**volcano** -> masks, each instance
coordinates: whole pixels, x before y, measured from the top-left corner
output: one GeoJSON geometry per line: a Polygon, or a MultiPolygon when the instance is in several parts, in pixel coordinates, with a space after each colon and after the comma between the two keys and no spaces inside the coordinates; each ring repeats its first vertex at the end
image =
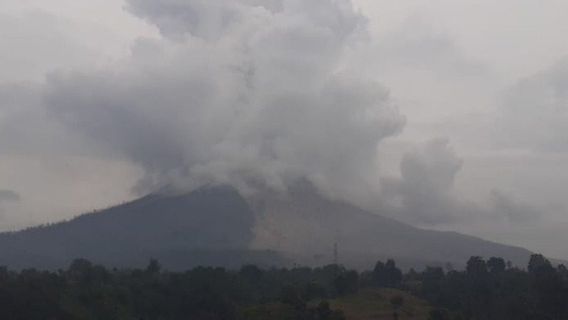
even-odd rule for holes
{"type": "Polygon", "coordinates": [[[458,269],[473,255],[485,257],[498,256],[522,266],[526,265],[531,252],[521,248],[504,245],[452,232],[425,230],[359,208],[344,202],[327,199],[310,186],[300,186],[283,193],[271,191],[260,192],[244,197],[233,187],[205,187],[186,194],[177,195],[153,194],[122,205],[82,215],[69,221],[13,232],[0,234],[0,264],[13,268],[65,268],[74,258],[83,258],[111,267],[142,267],[152,258],[158,259],[164,267],[173,270],[182,270],[201,265],[235,268],[245,264],[257,264],[262,266],[323,265],[337,262],[349,267],[369,268],[379,259],[393,258],[404,268],[452,264],[458,269]]]}

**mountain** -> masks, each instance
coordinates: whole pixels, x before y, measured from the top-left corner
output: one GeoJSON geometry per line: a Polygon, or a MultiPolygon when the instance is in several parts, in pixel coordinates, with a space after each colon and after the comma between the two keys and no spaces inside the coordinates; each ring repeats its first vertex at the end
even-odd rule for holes
{"type": "Polygon", "coordinates": [[[202,188],[189,194],[172,196],[150,195],[126,204],[97,212],[82,215],[70,221],[9,233],[0,234],[0,265],[6,265],[17,268],[35,267],[53,269],[67,266],[75,258],[85,258],[95,262],[117,267],[144,266],[150,258],[156,258],[165,266],[171,269],[183,269],[200,265],[219,265],[238,267],[244,263],[264,264],[263,259],[267,262],[280,261],[276,254],[269,252],[256,252],[248,249],[254,235],[255,215],[250,209],[247,203],[234,189],[228,187],[202,188]]]}
{"type": "Polygon", "coordinates": [[[292,252],[301,264],[317,265],[334,261],[334,246],[337,245],[337,260],[341,263],[359,268],[369,268],[379,259],[394,258],[403,268],[420,267],[430,265],[446,266],[448,263],[457,268],[463,268],[467,260],[473,255],[485,257],[502,257],[516,265],[524,267],[528,262],[531,252],[525,249],[496,243],[457,233],[421,229],[395,220],[371,213],[344,202],[330,200],[320,195],[313,187],[303,184],[284,194],[268,192],[254,197],[249,201],[257,214],[256,236],[252,246],[256,248],[271,248],[284,252],[292,252]]]}
{"type": "Polygon", "coordinates": [[[319,265],[333,263],[337,256],[338,262],[351,267],[370,268],[377,259],[395,258],[402,267],[422,267],[426,265],[443,265],[450,263],[459,268],[472,255],[502,257],[518,265],[525,266],[531,253],[527,250],[495,243],[457,233],[424,230],[362,210],[344,202],[330,200],[320,195],[312,186],[299,185],[284,193],[263,191],[244,198],[232,187],[206,187],[184,195],[150,195],[126,204],[97,212],[86,214],[69,221],[0,235],[0,264],[15,268],[37,267],[51,269],[65,267],[75,258],[85,258],[95,262],[117,267],[142,266],[151,258],[156,258],[167,268],[177,270],[203,265],[234,267],[249,263],[267,266],[276,265],[319,265]]]}

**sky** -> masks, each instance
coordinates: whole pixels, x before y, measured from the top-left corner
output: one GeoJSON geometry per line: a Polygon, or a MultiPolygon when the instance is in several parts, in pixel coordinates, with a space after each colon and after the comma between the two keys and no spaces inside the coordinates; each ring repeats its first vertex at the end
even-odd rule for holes
{"type": "Polygon", "coordinates": [[[568,178],[568,43],[563,39],[568,30],[568,5],[567,1],[490,0],[313,0],[220,0],[215,2],[200,0],[0,0],[0,213],[0,231],[68,219],[79,214],[117,204],[167,186],[184,192],[208,183],[228,183],[236,186],[246,195],[261,185],[283,191],[297,179],[307,179],[328,195],[420,227],[461,232],[542,252],[552,257],[568,259],[568,200],[564,193],[568,178]]]}

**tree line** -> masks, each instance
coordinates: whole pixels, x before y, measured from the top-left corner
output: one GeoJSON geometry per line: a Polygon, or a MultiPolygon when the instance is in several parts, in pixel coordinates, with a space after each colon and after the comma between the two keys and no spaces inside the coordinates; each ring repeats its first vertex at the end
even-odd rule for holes
{"type": "MultiPolygon", "coordinates": [[[[356,294],[361,288],[396,288],[421,297],[432,305],[430,320],[545,320],[568,319],[568,270],[562,265],[555,267],[541,255],[532,255],[526,270],[507,265],[503,259],[470,257],[465,270],[445,270],[439,267],[429,267],[419,272],[413,270],[403,273],[393,260],[377,262],[372,270],[360,272],[335,265],[313,268],[306,267],[261,269],[253,265],[244,266],[239,270],[229,270],[222,268],[200,267],[184,272],[163,271],[158,261],[152,259],[145,269],[110,269],[79,258],[66,269],[54,272],[31,269],[15,271],[0,266],[0,319],[29,320],[37,319],[60,320],[74,319],[175,320],[179,319],[216,320],[296,319],[301,320],[345,320],[342,310],[332,310],[328,301],[342,296],[356,294]]],[[[396,296],[391,302],[393,306],[393,319],[398,319],[397,309],[405,302],[396,296]]]]}
{"type": "Polygon", "coordinates": [[[546,258],[539,254],[531,255],[530,260],[526,269],[522,269],[509,265],[501,258],[493,257],[487,260],[480,257],[471,257],[468,261],[465,270],[461,271],[450,270],[446,271],[438,267],[430,267],[419,273],[411,271],[405,275],[403,288],[427,300],[432,304],[443,308],[434,312],[431,316],[432,320],[459,320],[463,319],[488,320],[496,319],[503,320],[555,320],[568,319],[568,270],[564,265],[554,266],[546,258]]]}

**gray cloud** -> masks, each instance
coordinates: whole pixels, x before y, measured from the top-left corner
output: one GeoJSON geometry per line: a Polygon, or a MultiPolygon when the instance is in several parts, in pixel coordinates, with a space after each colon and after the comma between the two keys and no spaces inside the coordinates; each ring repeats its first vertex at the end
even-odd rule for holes
{"type": "Polygon", "coordinates": [[[449,141],[442,139],[437,139],[427,143],[420,149],[409,153],[405,155],[401,163],[401,170],[402,178],[409,193],[413,193],[413,188],[422,189],[430,188],[432,193],[443,193],[448,192],[452,188],[456,174],[458,173],[463,163],[449,146],[449,141]]]}
{"type": "Polygon", "coordinates": [[[365,189],[378,175],[378,147],[382,140],[399,132],[403,127],[404,119],[390,101],[387,90],[345,67],[345,53],[365,30],[365,19],[353,10],[349,1],[322,0],[306,2],[291,0],[264,10],[252,1],[224,1],[215,3],[200,1],[133,1],[129,2],[131,11],[158,25],[164,34],[176,39],[143,40],[134,48],[132,60],[113,69],[96,73],[60,73],[49,76],[45,99],[49,116],[63,122],[68,129],[93,141],[99,150],[128,158],[146,169],[147,175],[140,185],[141,190],[151,190],[167,184],[189,189],[203,183],[230,183],[246,189],[258,184],[283,189],[292,180],[306,178],[332,194],[351,189],[365,189]]]}
{"type": "Polygon", "coordinates": [[[50,117],[42,98],[46,88],[41,84],[21,83],[0,85],[0,146],[0,156],[11,155],[27,155],[32,157],[53,155],[86,154],[93,154],[84,138],[80,138],[75,134],[71,134],[57,121],[50,117]]]}
{"type": "Polygon", "coordinates": [[[425,101],[429,109],[414,113],[414,118],[447,115],[448,106],[458,109],[478,101],[453,89],[458,82],[475,96],[486,76],[484,67],[468,58],[453,39],[415,23],[404,25],[377,46],[367,42],[367,20],[347,0],[279,1],[129,0],[127,10],[158,27],[162,37],[137,39],[130,57],[95,71],[53,72],[46,79],[46,85],[3,86],[0,90],[0,153],[79,154],[97,158],[125,159],[143,168],[146,174],[136,187],[140,193],[154,191],[165,186],[173,186],[185,191],[206,183],[229,183],[249,192],[259,185],[283,190],[297,179],[308,179],[328,195],[349,200],[415,224],[432,226],[476,220],[521,222],[529,220],[537,210],[503,193],[496,193],[484,204],[474,204],[458,197],[453,186],[465,163],[446,140],[434,140],[405,153],[399,164],[401,178],[387,179],[381,178],[383,142],[402,131],[406,121],[391,100],[389,90],[361,74],[361,65],[352,61],[355,51],[364,51],[362,65],[378,63],[382,78],[396,78],[390,83],[399,97],[425,101]]]}
{"type": "Polygon", "coordinates": [[[398,219],[417,225],[428,227],[468,225],[485,226],[493,224],[504,227],[525,225],[540,220],[544,212],[552,209],[529,204],[519,200],[502,190],[493,190],[485,203],[476,203],[459,196],[456,192],[454,185],[459,174],[465,162],[455,152],[447,139],[435,139],[426,142],[404,155],[400,163],[400,177],[387,179],[385,183],[386,189],[386,200],[391,206],[383,209],[383,214],[389,214],[398,219]]]}
{"type": "Polygon", "coordinates": [[[520,223],[533,222],[539,220],[542,216],[542,211],[535,207],[525,203],[520,202],[504,192],[497,190],[493,190],[491,194],[491,201],[494,207],[494,210],[508,222],[513,223],[520,223]]]}
{"type": "Polygon", "coordinates": [[[427,142],[404,155],[400,164],[400,178],[394,178],[387,181],[387,193],[394,202],[393,213],[401,219],[416,224],[426,225],[449,224],[468,219],[478,214],[479,209],[470,204],[457,200],[453,192],[453,187],[455,179],[462,166],[463,162],[454,152],[447,139],[436,139],[427,142]]]}
{"type": "Polygon", "coordinates": [[[165,36],[176,38],[190,34],[196,37],[215,41],[232,33],[246,31],[246,28],[258,26],[265,19],[271,19],[274,26],[291,27],[290,23],[299,24],[315,22],[318,27],[326,28],[336,36],[349,36],[352,30],[358,26],[364,21],[363,17],[355,12],[350,0],[319,0],[307,2],[298,0],[224,0],[214,2],[203,0],[191,0],[187,1],[171,0],[152,1],[148,0],[128,0],[127,8],[133,13],[156,25],[165,36]]]}
{"type": "Polygon", "coordinates": [[[0,190],[0,218],[4,218],[4,214],[6,213],[6,207],[9,205],[18,204],[21,200],[21,198],[19,194],[11,190],[0,190]]]}
{"type": "Polygon", "coordinates": [[[0,190],[0,203],[7,202],[19,202],[21,199],[20,195],[17,193],[13,191],[9,190],[0,190]]]}
{"type": "Polygon", "coordinates": [[[142,176],[137,189],[143,193],[172,184],[184,190],[209,182],[232,183],[246,191],[262,183],[280,189],[304,175],[328,195],[348,200],[382,214],[422,226],[458,230],[566,257],[561,226],[566,220],[567,201],[562,190],[568,182],[566,143],[566,62],[550,65],[568,52],[568,42],[564,41],[568,2],[538,3],[534,1],[481,1],[352,0],[363,5],[361,13],[351,8],[351,0],[129,0],[122,11],[120,2],[54,1],[6,1],[0,19],[3,44],[0,62],[3,72],[0,82],[38,81],[34,84],[0,85],[0,177],[23,195],[20,202],[4,202],[3,230],[56,220],[132,198],[129,188],[142,176]],[[504,107],[498,100],[507,86],[521,77],[526,77],[509,90],[504,107]],[[431,137],[448,137],[452,144],[440,140],[422,145],[418,142],[431,137]],[[551,225],[555,230],[555,244],[545,245],[551,225]]]}
{"type": "Polygon", "coordinates": [[[529,149],[538,152],[564,152],[568,150],[568,133],[566,129],[568,125],[568,61],[563,61],[537,74],[524,79],[520,81],[510,89],[506,97],[505,104],[497,123],[498,137],[498,142],[503,146],[529,149]]]}
{"type": "Polygon", "coordinates": [[[272,13],[283,11],[283,0],[260,1],[256,0],[219,1],[213,2],[202,0],[181,1],[175,0],[152,1],[148,0],[128,0],[127,10],[147,20],[158,27],[163,35],[174,38],[189,34],[206,39],[215,40],[225,35],[230,29],[241,27],[243,23],[249,23],[251,18],[262,15],[262,10],[268,10],[272,13]]]}
{"type": "Polygon", "coordinates": [[[405,69],[414,73],[427,72],[434,72],[438,78],[461,77],[467,81],[482,77],[487,77],[489,71],[486,65],[468,56],[455,38],[446,32],[432,26],[432,23],[416,15],[411,19],[406,20],[399,28],[385,35],[377,45],[377,52],[381,58],[375,62],[381,64],[381,68],[387,71],[398,72],[405,69]]]}
{"type": "Polygon", "coordinates": [[[0,77],[0,82],[6,82],[25,81],[30,79],[41,79],[46,70],[76,66],[87,63],[93,63],[96,59],[92,49],[74,40],[73,23],[40,10],[35,10],[18,16],[13,16],[4,12],[0,13],[0,36],[3,40],[0,46],[0,67],[3,71],[0,77]]]}

